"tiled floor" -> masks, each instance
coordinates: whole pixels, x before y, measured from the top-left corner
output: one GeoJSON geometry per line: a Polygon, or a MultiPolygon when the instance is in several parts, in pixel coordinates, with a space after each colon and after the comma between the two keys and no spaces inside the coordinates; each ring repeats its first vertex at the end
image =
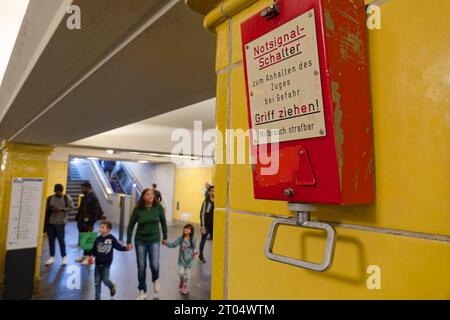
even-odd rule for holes
{"type": "MultiPolygon", "coordinates": [[[[82,266],[74,261],[81,253],[77,246],[78,232],[75,223],[69,223],[66,227],[66,248],[69,259],[69,265],[61,268],[61,258],[59,252],[59,244],[56,245],[56,261],[50,268],[44,265],[49,256],[48,251],[48,241],[45,235],[41,263],[41,293],[32,299],[61,300],[90,300],[94,298],[94,266],[82,266]]],[[[190,292],[187,296],[180,295],[178,287],[179,281],[177,269],[178,248],[171,249],[161,245],[160,258],[160,275],[161,291],[156,297],[152,290],[151,274],[149,268],[147,272],[148,299],[195,300],[205,300],[210,298],[211,272],[211,241],[207,240],[204,254],[207,264],[200,264],[197,259],[192,269],[190,292]]],[[[134,300],[138,294],[137,283],[137,271],[135,250],[125,252],[114,251],[114,261],[111,267],[111,279],[117,286],[117,293],[113,300],[134,300]]],[[[169,226],[169,240],[173,240],[182,234],[182,226],[169,226]]],[[[108,288],[102,284],[102,300],[110,299],[108,288]]],[[[117,226],[115,226],[112,233],[118,238],[117,226]]],[[[198,228],[196,231],[197,244],[200,239],[198,228]]]]}

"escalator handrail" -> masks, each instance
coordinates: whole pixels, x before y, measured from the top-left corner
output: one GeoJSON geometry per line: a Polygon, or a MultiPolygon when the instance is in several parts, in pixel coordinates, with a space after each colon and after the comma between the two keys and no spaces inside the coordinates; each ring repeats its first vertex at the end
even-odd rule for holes
{"type": "Polygon", "coordinates": [[[142,186],[139,182],[136,176],[134,176],[129,168],[125,162],[120,161],[119,163],[121,167],[122,168],[123,168],[126,174],[131,180],[135,185],[136,183],[136,188],[138,192],[138,194],[141,194],[143,190],[144,190],[142,186]]]}
{"type": "Polygon", "coordinates": [[[111,194],[115,194],[104,172],[101,168],[100,165],[97,160],[90,160],[89,162],[94,173],[101,186],[102,191],[104,195],[107,200],[111,201],[111,194]],[[108,190],[112,191],[110,192],[106,191],[108,190]]]}

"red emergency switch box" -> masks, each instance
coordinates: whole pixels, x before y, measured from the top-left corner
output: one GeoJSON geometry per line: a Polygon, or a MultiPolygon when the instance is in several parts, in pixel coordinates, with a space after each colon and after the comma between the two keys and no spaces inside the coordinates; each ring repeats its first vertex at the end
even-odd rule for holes
{"type": "Polygon", "coordinates": [[[247,95],[247,102],[253,162],[254,198],[306,203],[343,204],[366,204],[374,201],[374,173],[372,123],[368,66],[365,0],[341,1],[319,0],[278,0],[271,6],[242,23],[241,27],[247,95]],[[278,147],[270,142],[279,141],[278,147]]]}

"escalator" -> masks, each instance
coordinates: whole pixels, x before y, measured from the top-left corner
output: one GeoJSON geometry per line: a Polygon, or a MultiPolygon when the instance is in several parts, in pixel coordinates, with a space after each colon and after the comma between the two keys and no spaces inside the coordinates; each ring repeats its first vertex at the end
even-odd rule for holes
{"type": "Polygon", "coordinates": [[[110,187],[113,193],[118,194],[127,194],[121,184],[117,175],[116,166],[118,162],[117,161],[103,160],[98,160],[97,163],[101,169],[104,174],[104,178],[107,180],[110,187]]]}
{"type": "Polygon", "coordinates": [[[119,194],[123,194],[131,196],[135,187],[136,189],[136,199],[139,199],[143,190],[142,186],[140,184],[134,176],[131,171],[124,162],[120,161],[115,161],[97,160],[96,164],[102,171],[104,175],[105,179],[108,183],[113,193],[119,194]]]}
{"type": "Polygon", "coordinates": [[[93,160],[74,158],[70,160],[69,169],[68,192],[75,201],[79,199],[81,190],[80,189],[81,182],[89,181],[98,199],[106,218],[114,224],[121,226],[120,230],[127,226],[129,215],[135,205],[133,202],[136,194],[132,195],[131,191],[125,188],[127,180],[132,179],[123,175],[119,162],[114,162],[114,166],[111,168],[106,167],[106,172],[104,164],[97,160],[93,160]]]}

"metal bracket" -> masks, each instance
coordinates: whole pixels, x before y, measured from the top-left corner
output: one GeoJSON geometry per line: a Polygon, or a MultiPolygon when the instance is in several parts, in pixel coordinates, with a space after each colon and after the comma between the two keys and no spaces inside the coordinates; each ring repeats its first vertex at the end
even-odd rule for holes
{"type": "Polygon", "coordinates": [[[321,272],[325,271],[331,267],[333,261],[336,238],[336,233],[334,228],[329,224],[315,221],[311,221],[310,217],[311,211],[318,210],[314,206],[295,203],[289,203],[288,205],[289,209],[297,213],[297,220],[287,219],[277,219],[271,224],[265,246],[265,253],[266,257],[272,260],[303,268],[321,272]],[[324,230],[327,232],[327,238],[324,257],[321,264],[309,262],[275,254],[273,252],[273,248],[275,241],[278,228],[281,225],[292,225],[306,228],[324,230]]]}
{"type": "Polygon", "coordinates": [[[278,3],[275,0],[273,4],[269,6],[261,12],[261,16],[266,19],[268,20],[271,19],[276,16],[279,15],[280,11],[278,3]]]}

